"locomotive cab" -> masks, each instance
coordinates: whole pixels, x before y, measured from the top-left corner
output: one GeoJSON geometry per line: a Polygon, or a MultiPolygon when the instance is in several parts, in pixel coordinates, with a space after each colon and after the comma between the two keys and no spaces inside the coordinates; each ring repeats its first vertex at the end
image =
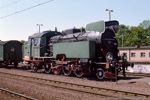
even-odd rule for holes
{"type": "Polygon", "coordinates": [[[37,33],[33,35],[29,36],[28,40],[28,44],[24,46],[24,60],[29,63],[33,60],[37,59],[41,59],[41,57],[50,56],[51,52],[48,51],[50,51],[49,48],[49,41],[51,37],[56,35],[60,35],[61,33],[54,31],[45,31],[41,33],[37,33]]]}

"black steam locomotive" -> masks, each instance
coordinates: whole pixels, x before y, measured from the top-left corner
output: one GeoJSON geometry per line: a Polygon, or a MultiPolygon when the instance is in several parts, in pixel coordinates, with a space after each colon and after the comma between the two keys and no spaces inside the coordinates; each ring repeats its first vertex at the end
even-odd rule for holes
{"type": "Polygon", "coordinates": [[[61,33],[60,33],[56,31],[47,31],[42,33],[38,33],[33,35],[29,37],[28,43],[29,44],[25,46],[24,55],[25,53],[24,60],[27,61],[30,65],[34,65],[33,66],[34,71],[37,71],[37,69],[44,67],[45,73],[49,73],[53,72],[55,74],[59,74],[63,71],[63,74],[68,76],[72,73],[74,73],[77,77],[81,77],[85,74],[94,74],[96,75],[98,79],[109,78],[116,78],[118,74],[118,72],[127,67],[127,64],[123,64],[129,62],[122,62],[125,60],[119,61],[122,59],[119,59],[118,54],[119,51],[115,33],[117,33],[119,29],[119,22],[117,21],[110,21],[106,22],[102,21],[97,21],[99,22],[94,22],[87,25],[85,30],[83,29],[77,29],[75,28],[66,30],[61,33]]]}

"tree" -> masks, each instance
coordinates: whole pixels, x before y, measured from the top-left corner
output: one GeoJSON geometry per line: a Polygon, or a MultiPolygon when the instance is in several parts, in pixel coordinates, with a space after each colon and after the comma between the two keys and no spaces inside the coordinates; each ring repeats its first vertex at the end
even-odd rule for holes
{"type": "Polygon", "coordinates": [[[125,46],[125,44],[124,44],[127,39],[128,33],[130,33],[129,27],[125,25],[120,25],[119,28],[119,30],[117,34],[116,34],[119,47],[120,46],[122,46],[122,42],[123,42],[123,46],[125,46]]]}
{"type": "Polygon", "coordinates": [[[146,43],[146,36],[147,36],[144,28],[140,27],[131,27],[130,31],[131,29],[130,39],[129,37],[130,44],[128,45],[132,46],[136,46],[139,45],[144,46],[146,43]]]}
{"type": "Polygon", "coordinates": [[[146,38],[147,36],[146,42],[146,46],[150,46],[150,28],[149,26],[146,30],[146,38]]]}
{"type": "Polygon", "coordinates": [[[28,44],[27,43],[27,41],[23,40],[19,41],[24,45],[28,44]]]}
{"type": "Polygon", "coordinates": [[[150,20],[144,20],[143,22],[139,24],[139,26],[145,28],[143,29],[148,29],[146,28],[150,27],[150,20]]]}
{"type": "Polygon", "coordinates": [[[22,47],[23,53],[24,51],[24,46],[27,45],[28,42],[24,40],[19,41],[23,44],[22,47]]]}
{"type": "Polygon", "coordinates": [[[81,27],[80,30],[81,32],[85,32],[85,28],[83,27],[81,27]]]}
{"type": "Polygon", "coordinates": [[[121,25],[119,26],[119,30],[117,34],[116,34],[118,42],[118,45],[121,46],[122,46],[123,43],[123,46],[128,46],[126,47],[131,46],[138,46],[136,45],[145,46],[150,46],[150,20],[144,20],[143,22],[138,25],[140,26],[136,26],[132,27],[134,26],[129,27],[131,26],[121,25]]]}

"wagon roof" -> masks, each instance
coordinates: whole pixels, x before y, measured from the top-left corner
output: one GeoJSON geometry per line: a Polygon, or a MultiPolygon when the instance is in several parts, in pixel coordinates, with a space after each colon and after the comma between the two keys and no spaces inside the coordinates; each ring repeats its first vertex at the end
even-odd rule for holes
{"type": "Polygon", "coordinates": [[[22,43],[20,41],[16,40],[10,40],[8,41],[0,41],[0,45],[3,45],[10,42],[18,42],[22,43]]]}
{"type": "Polygon", "coordinates": [[[2,45],[6,43],[5,41],[0,41],[0,45],[2,45]]]}

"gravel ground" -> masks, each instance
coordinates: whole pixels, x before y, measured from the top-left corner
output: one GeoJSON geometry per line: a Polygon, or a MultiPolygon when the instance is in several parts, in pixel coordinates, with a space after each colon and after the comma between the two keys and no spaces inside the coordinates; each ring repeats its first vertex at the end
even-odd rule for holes
{"type": "MultiPolygon", "coordinates": [[[[93,95],[85,94],[80,93],[66,90],[50,87],[42,85],[35,84],[21,81],[19,81],[7,78],[1,77],[0,76],[1,83],[0,81],[1,87],[9,89],[13,91],[15,91],[22,94],[35,98],[39,100],[113,100],[113,98],[109,98],[98,96],[93,95]]],[[[7,98],[4,94],[4,97],[7,98]]]]}
{"type": "Polygon", "coordinates": [[[26,100],[23,98],[21,98],[14,95],[12,95],[8,93],[1,91],[0,92],[0,100],[26,100]]]}
{"type": "MultiPolygon", "coordinates": [[[[68,82],[82,84],[94,86],[108,88],[121,90],[133,92],[143,93],[150,94],[150,78],[142,77],[133,77],[129,76],[126,78],[119,77],[122,78],[116,83],[117,82],[107,81],[109,80],[101,81],[97,81],[96,78],[92,77],[77,78],[72,76],[73,77],[67,77],[62,75],[58,75],[44,74],[40,71],[37,73],[32,73],[30,70],[26,71],[19,70],[13,69],[0,68],[0,72],[4,72],[18,74],[31,76],[48,79],[55,80],[63,81],[68,82]]],[[[70,92],[70,91],[53,88],[51,88],[44,86],[39,86],[34,84],[23,82],[14,81],[16,80],[7,79],[0,77],[1,82],[0,80],[1,87],[19,91],[25,93],[29,94],[28,95],[41,100],[44,99],[53,99],[58,100],[62,99],[64,100],[68,99],[71,100],[75,100],[79,99],[79,100],[83,99],[93,100],[93,99],[98,100],[96,99],[105,100],[110,100],[110,97],[109,99],[104,97],[90,95],[88,94],[82,94],[75,92],[70,92]]],[[[111,98],[112,100],[114,99],[112,98],[111,98]]]]}
{"type": "MultiPolygon", "coordinates": [[[[43,85],[35,84],[23,81],[16,80],[4,77],[1,77],[4,75],[0,75],[0,87],[3,88],[8,89],[12,91],[14,91],[18,93],[25,94],[23,95],[29,96],[35,98],[39,100],[114,100],[114,98],[110,98],[98,96],[88,94],[82,93],[84,94],[76,92],[62,89],[56,88],[51,87],[43,85]]],[[[13,98],[6,96],[8,95],[2,95],[2,97],[0,97],[0,100],[2,100],[4,99],[2,98],[7,98],[5,99],[4,100],[21,100],[19,99],[11,99],[13,98]]],[[[15,71],[18,73],[21,72],[19,73],[24,73],[24,71],[23,71],[12,70],[12,73],[15,71]]],[[[4,71],[9,72],[7,71],[11,72],[7,69],[0,69],[0,70],[4,72],[4,71]]],[[[25,72],[27,76],[28,74],[29,76],[29,72],[25,72]]],[[[34,74],[36,73],[31,73],[34,74]]]]}

